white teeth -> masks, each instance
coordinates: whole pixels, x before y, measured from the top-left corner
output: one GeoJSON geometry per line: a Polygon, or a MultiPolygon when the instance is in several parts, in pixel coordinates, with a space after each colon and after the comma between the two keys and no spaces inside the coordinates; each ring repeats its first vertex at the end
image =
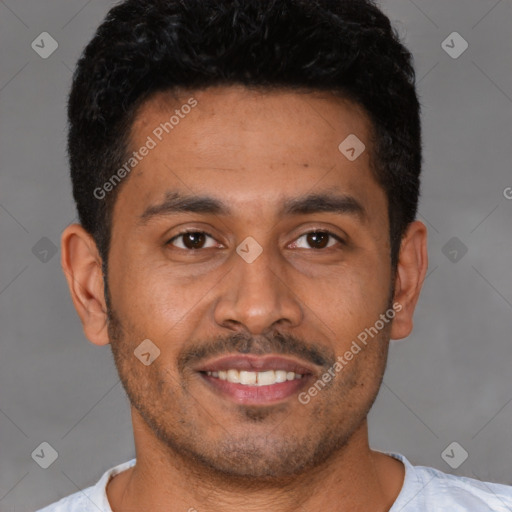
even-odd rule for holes
{"type": "Polygon", "coordinates": [[[285,382],[287,379],[287,372],[283,370],[277,370],[279,371],[275,371],[276,378],[276,382],[278,383],[285,382]]]}
{"type": "Polygon", "coordinates": [[[238,370],[232,369],[231,369],[227,371],[226,378],[227,381],[233,383],[238,383],[240,382],[238,370]]]}
{"type": "Polygon", "coordinates": [[[256,372],[244,371],[240,371],[239,374],[240,384],[251,385],[255,385],[257,381],[257,376],[256,372]]]}
{"type": "Polygon", "coordinates": [[[243,371],[239,371],[235,369],[230,369],[226,371],[207,371],[207,375],[218,378],[233,383],[239,383],[244,385],[259,386],[271,385],[277,383],[281,383],[290,380],[301,379],[303,375],[292,372],[288,372],[284,370],[270,370],[261,372],[243,371]]]}
{"type": "Polygon", "coordinates": [[[259,372],[257,375],[257,382],[258,386],[275,384],[276,380],[275,373],[273,370],[269,370],[271,371],[259,372]]]}

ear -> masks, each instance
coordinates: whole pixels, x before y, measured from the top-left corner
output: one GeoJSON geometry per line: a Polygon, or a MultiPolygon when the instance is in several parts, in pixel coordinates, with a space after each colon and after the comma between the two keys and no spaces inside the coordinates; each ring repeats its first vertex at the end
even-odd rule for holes
{"type": "Polygon", "coordinates": [[[79,224],[70,224],[63,232],[61,238],[61,263],[70,291],[73,303],[81,320],[85,336],[93,343],[97,345],[105,345],[109,343],[107,324],[106,306],[104,296],[104,288],[100,256],[95,242],[92,236],[79,224]]]}
{"type": "Polygon", "coordinates": [[[391,339],[402,339],[409,335],[413,327],[413,315],[425,277],[428,266],[427,243],[427,228],[421,221],[414,221],[408,227],[402,239],[395,281],[394,303],[398,303],[395,309],[396,314],[392,324],[391,339]]]}

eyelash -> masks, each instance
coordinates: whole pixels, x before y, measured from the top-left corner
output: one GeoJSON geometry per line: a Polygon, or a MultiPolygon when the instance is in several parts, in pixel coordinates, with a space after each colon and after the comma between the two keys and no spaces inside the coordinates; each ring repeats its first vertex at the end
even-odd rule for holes
{"type": "MultiPolygon", "coordinates": [[[[330,236],[336,240],[342,245],[346,245],[346,242],[342,238],[330,231],[326,230],[313,229],[313,230],[302,233],[296,240],[302,237],[312,233],[321,234],[325,234],[330,236]]],[[[166,245],[172,245],[172,242],[178,238],[184,235],[192,233],[195,234],[203,234],[213,239],[215,239],[212,235],[207,232],[198,230],[190,230],[188,231],[183,231],[177,234],[166,242],[166,245]]],[[[174,248],[188,252],[200,251],[205,249],[184,249],[177,247],[174,248]]],[[[316,249],[312,248],[309,250],[319,251],[333,248],[333,246],[320,249],[316,249]]]]}

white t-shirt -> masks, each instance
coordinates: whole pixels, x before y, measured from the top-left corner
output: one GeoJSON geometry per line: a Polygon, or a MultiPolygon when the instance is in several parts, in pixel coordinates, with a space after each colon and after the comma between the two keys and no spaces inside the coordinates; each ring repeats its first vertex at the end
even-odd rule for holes
{"type": "MultiPolygon", "coordinates": [[[[414,466],[401,454],[388,452],[384,452],[402,462],[405,467],[405,476],[402,488],[395,502],[389,512],[512,512],[512,486],[480,481],[475,479],[447,474],[437,469],[421,466],[414,466]]],[[[110,478],[134,465],[136,461],[135,458],[106,471],[96,485],[90,487],[64,498],[57,502],[37,511],[38,512],[112,512],[106,493],[106,487],[110,478]]]]}

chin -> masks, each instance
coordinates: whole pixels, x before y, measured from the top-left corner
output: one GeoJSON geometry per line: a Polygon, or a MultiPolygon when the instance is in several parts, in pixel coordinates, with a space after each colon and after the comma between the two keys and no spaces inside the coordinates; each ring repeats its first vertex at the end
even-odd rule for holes
{"type": "Polygon", "coordinates": [[[345,438],[327,436],[315,439],[307,435],[299,438],[288,435],[284,437],[271,437],[255,433],[254,437],[245,435],[236,439],[231,437],[217,443],[208,445],[181,447],[181,454],[190,460],[191,458],[211,474],[215,474],[223,480],[227,479],[234,484],[238,481],[247,484],[278,482],[283,483],[305,473],[311,469],[325,462],[345,444],[345,438]]]}

